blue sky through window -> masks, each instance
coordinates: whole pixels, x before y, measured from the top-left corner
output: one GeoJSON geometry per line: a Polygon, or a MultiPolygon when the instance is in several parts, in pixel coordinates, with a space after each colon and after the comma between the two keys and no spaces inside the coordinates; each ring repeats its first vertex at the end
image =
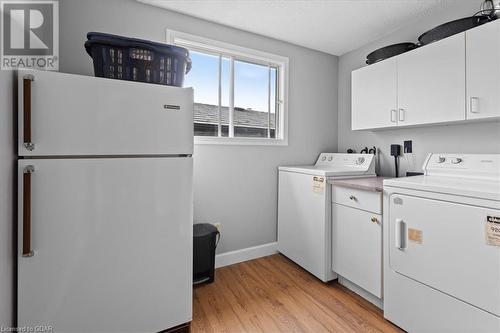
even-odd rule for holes
{"type": "MultiPolygon", "coordinates": [[[[268,106],[268,67],[236,60],[234,64],[235,78],[235,101],[234,106],[246,109],[250,108],[253,110],[267,112],[268,106]]],[[[201,103],[214,105],[218,105],[218,56],[211,55],[193,51],[190,51],[190,56],[193,63],[192,70],[187,74],[184,87],[194,87],[194,98],[196,103],[201,103]]],[[[228,58],[223,58],[222,65],[222,106],[228,106],[229,102],[229,69],[230,63],[228,58]]],[[[271,112],[275,113],[276,79],[276,70],[272,68],[271,75],[271,112]]]]}

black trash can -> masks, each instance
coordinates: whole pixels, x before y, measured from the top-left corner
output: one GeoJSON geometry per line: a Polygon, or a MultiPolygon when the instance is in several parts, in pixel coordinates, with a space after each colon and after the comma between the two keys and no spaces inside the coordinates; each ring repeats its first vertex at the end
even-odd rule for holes
{"type": "Polygon", "coordinates": [[[214,282],[215,260],[215,253],[216,247],[220,238],[220,233],[214,225],[207,223],[193,224],[193,284],[197,284],[205,282],[214,282]]]}

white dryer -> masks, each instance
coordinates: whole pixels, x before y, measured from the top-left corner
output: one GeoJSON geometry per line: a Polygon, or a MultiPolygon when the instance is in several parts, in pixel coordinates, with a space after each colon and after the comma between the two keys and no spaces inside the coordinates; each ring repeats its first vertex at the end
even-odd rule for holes
{"type": "Polygon", "coordinates": [[[384,317],[409,332],[500,332],[500,155],[430,154],[424,163],[424,176],[384,180],[384,317]]]}
{"type": "Polygon", "coordinates": [[[283,254],[320,279],[325,282],[336,278],[331,268],[331,189],[327,182],[338,178],[366,177],[375,176],[375,159],[373,154],[355,154],[321,153],[314,165],[304,166],[279,166],[278,230],[278,251],[283,254]]]}

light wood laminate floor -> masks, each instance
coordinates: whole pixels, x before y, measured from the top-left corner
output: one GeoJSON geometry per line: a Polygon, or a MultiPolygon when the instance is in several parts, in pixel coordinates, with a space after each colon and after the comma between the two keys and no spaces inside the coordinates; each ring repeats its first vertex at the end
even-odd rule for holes
{"type": "Polygon", "coordinates": [[[404,332],[383,318],[382,311],[375,306],[336,282],[325,284],[282,255],[278,254],[217,269],[214,283],[195,287],[194,293],[192,331],[196,332],[310,332],[314,333],[327,332],[404,332]]]}

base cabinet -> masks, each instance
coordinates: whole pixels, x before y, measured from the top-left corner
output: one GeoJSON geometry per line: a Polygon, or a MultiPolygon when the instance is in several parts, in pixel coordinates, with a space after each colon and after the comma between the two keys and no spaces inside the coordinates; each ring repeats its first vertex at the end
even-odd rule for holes
{"type": "MultiPolygon", "coordinates": [[[[354,283],[379,298],[382,298],[382,215],[372,212],[338,203],[333,201],[332,208],[332,267],[334,272],[354,283]]],[[[381,199],[379,192],[373,198],[380,207],[381,199]]],[[[349,188],[344,190],[348,192],[349,188]]]]}

